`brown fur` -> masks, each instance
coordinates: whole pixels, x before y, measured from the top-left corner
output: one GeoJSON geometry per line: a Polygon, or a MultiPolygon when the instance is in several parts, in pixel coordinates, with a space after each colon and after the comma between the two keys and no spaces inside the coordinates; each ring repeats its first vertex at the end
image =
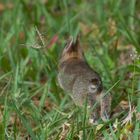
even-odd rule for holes
{"type": "Polygon", "coordinates": [[[102,97],[104,93],[103,91],[103,87],[101,79],[98,73],[91,69],[87,63],[84,57],[83,52],[81,48],[78,39],[74,44],[73,40],[70,40],[64,49],[62,53],[62,54],[59,65],[59,69],[58,80],[60,85],[65,91],[69,93],[76,105],[83,106],[86,98],[88,101],[88,105],[89,105],[91,109],[96,103],[96,106],[94,110],[92,111],[91,115],[94,122],[97,122],[100,116],[103,120],[109,116],[110,108],[110,97],[106,96],[102,98],[101,102],[98,102],[102,94],[102,97]]]}

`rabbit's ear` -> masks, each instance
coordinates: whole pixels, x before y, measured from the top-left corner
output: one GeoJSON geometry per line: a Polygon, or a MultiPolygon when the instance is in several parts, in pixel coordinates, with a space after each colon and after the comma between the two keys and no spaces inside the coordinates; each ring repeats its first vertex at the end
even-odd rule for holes
{"type": "Polygon", "coordinates": [[[67,53],[71,53],[76,52],[77,53],[82,52],[82,50],[80,46],[80,43],[79,38],[78,36],[74,42],[74,38],[72,37],[71,36],[67,42],[66,47],[65,45],[64,52],[67,53]]]}
{"type": "Polygon", "coordinates": [[[75,58],[73,59],[78,59],[84,61],[85,61],[85,57],[84,56],[83,51],[80,45],[79,38],[77,37],[75,41],[75,43],[73,37],[71,37],[67,43],[63,51],[61,56],[60,63],[62,63],[67,60],[71,59],[75,58]]]}
{"type": "Polygon", "coordinates": [[[64,50],[64,51],[68,51],[71,47],[73,43],[74,40],[72,36],[67,40],[64,50]]]}

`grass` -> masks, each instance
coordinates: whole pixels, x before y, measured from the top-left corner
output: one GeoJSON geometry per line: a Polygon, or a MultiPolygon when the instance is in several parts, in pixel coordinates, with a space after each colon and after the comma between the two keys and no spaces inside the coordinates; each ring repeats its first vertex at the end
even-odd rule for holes
{"type": "Polygon", "coordinates": [[[140,31],[139,27],[140,23],[139,14],[140,2],[136,0],[115,1],[111,0],[64,0],[60,1],[56,0],[50,1],[44,0],[30,2],[26,0],[2,0],[0,4],[0,64],[0,140],[22,140],[26,139],[39,140],[59,140],[67,139],[72,140],[76,139],[89,140],[97,139],[114,140],[139,140],[140,138],[140,35],[140,31]],[[57,69],[60,54],[66,42],[66,38],[71,35],[75,37],[80,33],[81,34],[80,41],[85,53],[86,58],[91,67],[95,69],[99,72],[102,78],[106,91],[111,91],[113,97],[112,104],[112,115],[117,114],[107,122],[101,122],[96,126],[89,124],[88,120],[89,116],[86,107],[82,108],[76,107],[71,99],[59,86],[57,80],[57,69]]]}

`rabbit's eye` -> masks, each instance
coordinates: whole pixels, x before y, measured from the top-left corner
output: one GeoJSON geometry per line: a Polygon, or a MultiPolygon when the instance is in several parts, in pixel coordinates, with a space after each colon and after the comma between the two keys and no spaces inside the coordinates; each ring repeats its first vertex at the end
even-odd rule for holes
{"type": "Polygon", "coordinates": [[[94,92],[98,91],[98,92],[102,91],[102,87],[103,89],[101,82],[98,78],[92,78],[89,83],[89,90],[90,92],[94,92]]]}
{"type": "Polygon", "coordinates": [[[98,86],[94,84],[90,84],[88,88],[89,92],[93,93],[97,91],[98,86]]]}
{"type": "Polygon", "coordinates": [[[96,78],[92,78],[94,79],[91,79],[90,83],[94,85],[98,85],[99,84],[99,80],[96,78]]]}
{"type": "Polygon", "coordinates": [[[95,85],[90,85],[90,89],[93,90],[97,89],[97,86],[95,85]]]}

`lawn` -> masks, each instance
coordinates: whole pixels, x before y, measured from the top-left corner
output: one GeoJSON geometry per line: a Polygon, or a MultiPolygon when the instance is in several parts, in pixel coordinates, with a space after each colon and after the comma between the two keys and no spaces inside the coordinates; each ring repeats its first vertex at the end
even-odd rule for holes
{"type": "Polygon", "coordinates": [[[140,0],[36,0],[32,1],[24,0],[1,0],[0,3],[0,140],[87,140],[140,140],[140,0]],[[72,35],[75,39],[77,35],[80,35],[80,44],[84,51],[85,57],[89,65],[97,71],[101,76],[106,93],[110,92],[112,96],[111,117],[106,123],[99,118],[99,125],[94,125],[89,122],[89,114],[86,105],[81,108],[75,105],[67,93],[60,88],[57,79],[59,58],[68,38],[72,35]]]}

